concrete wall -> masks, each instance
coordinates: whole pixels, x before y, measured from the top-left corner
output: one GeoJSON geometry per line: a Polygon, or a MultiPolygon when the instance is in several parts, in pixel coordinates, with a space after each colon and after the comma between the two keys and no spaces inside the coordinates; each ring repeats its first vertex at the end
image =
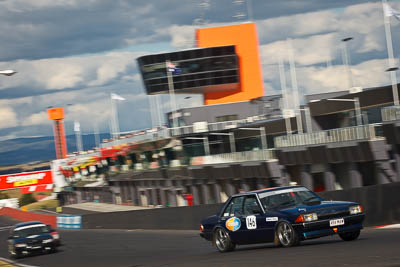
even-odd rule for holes
{"type": "MultiPolygon", "coordinates": [[[[90,229],[167,229],[190,230],[195,230],[199,229],[200,221],[208,216],[215,215],[223,205],[221,204],[216,204],[212,205],[203,205],[191,207],[162,208],[158,209],[119,212],[82,215],[83,228],[90,229]]],[[[325,200],[343,200],[359,202],[363,205],[366,215],[364,225],[369,226],[382,225],[400,222],[400,187],[400,182],[389,184],[377,185],[346,190],[319,193],[325,200]]]]}

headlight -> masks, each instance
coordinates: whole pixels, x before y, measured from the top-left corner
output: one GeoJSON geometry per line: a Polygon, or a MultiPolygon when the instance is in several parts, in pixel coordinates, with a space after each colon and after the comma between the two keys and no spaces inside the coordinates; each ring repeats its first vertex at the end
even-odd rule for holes
{"type": "Polygon", "coordinates": [[[50,243],[54,240],[52,239],[46,239],[41,242],[43,243],[50,243]]]}
{"type": "Polygon", "coordinates": [[[357,206],[353,206],[349,207],[349,210],[350,214],[358,214],[363,212],[363,209],[361,205],[355,205],[357,206]]]}
{"type": "Polygon", "coordinates": [[[303,215],[305,223],[306,222],[308,222],[318,220],[318,217],[316,213],[311,213],[309,214],[305,214],[303,215]]]}
{"type": "Polygon", "coordinates": [[[305,222],[309,222],[318,220],[318,217],[316,213],[312,213],[308,214],[303,214],[299,215],[295,221],[297,223],[305,222]]]}
{"type": "Polygon", "coordinates": [[[15,247],[26,247],[27,245],[23,243],[18,243],[20,244],[15,244],[15,247]]]}

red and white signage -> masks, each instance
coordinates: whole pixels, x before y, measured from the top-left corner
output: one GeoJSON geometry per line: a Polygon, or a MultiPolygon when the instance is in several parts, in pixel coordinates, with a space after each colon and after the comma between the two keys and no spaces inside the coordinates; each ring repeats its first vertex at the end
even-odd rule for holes
{"type": "Polygon", "coordinates": [[[30,192],[35,192],[47,190],[51,190],[45,188],[50,188],[50,184],[52,186],[53,182],[53,178],[51,170],[47,170],[43,171],[29,172],[6,175],[0,175],[0,190],[12,189],[19,188],[24,188],[29,187],[27,188],[36,187],[30,192]],[[36,190],[43,188],[45,190],[36,190]]]}

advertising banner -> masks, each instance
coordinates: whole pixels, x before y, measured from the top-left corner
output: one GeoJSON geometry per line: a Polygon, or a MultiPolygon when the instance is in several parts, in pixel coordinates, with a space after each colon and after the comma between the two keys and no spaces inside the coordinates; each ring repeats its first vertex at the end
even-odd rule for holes
{"type": "Polygon", "coordinates": [[[49,184],[53,184],[53,179],[51,170],[45,170],[43,171],[29,172],[13,174],[5,175],[0,175],[0,190],[20,188],[31,186],[45,185],[49,184]]]}

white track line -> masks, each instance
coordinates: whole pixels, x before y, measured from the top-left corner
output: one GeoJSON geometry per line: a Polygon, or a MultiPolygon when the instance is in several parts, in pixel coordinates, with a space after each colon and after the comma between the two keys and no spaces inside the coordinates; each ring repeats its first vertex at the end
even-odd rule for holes
{"type": "Polygon", "coordinates": [[[393,229],[400,228],[400,224],[391,224],[393,225],[378,226],[375,228],[382,229],[393,229]]]}

